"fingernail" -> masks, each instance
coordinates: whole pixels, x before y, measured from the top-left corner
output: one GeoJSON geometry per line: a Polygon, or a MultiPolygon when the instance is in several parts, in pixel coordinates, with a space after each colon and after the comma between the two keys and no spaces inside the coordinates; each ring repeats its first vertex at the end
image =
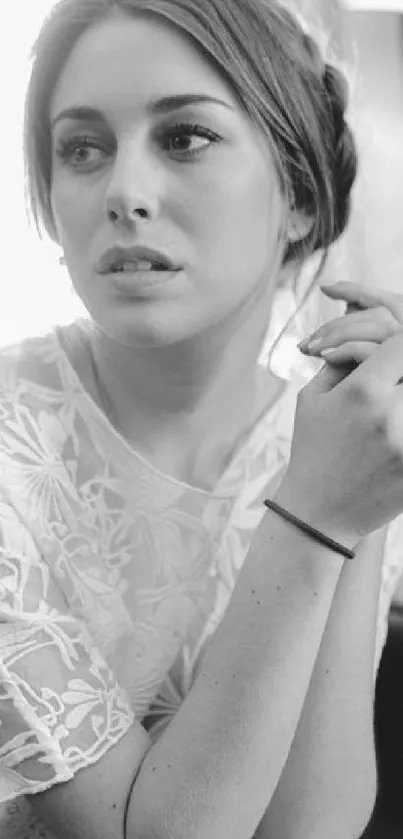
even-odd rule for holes
{"type": "Polygon", "coordinates": [[[321,342],[321,338],[313,338],[309,337],[304,339],[297,345],[301,349],[309,349],[316,346],[321,342]]]}
{"type": "Polygon", "coordinates": [[[310,351],[313,351],[319,348],[319,347],[322,343],[322,339],[314,339],[310,341],[309,341],[307,345],[307,349],[310,351]]]}
{"type": "Polygon", "coordinates": [[[321,356],[326,358],[327,356],[332,357],[336,352],[337,354],[337,348],[328,348],[330,349],[326,349],[322,350],[320,354],[321,356]]]}

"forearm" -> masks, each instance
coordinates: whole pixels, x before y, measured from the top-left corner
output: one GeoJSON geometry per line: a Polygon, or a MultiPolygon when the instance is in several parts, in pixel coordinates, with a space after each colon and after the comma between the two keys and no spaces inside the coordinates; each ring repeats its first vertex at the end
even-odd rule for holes
{"type": "Polygon", "coordinates": [[[385,533],[380,530],[361,545],[355,560],[346,563],[342,571],[295,737],[281,779],[255,835],[255,839],[328,839],[356,839],[363,831],[370,817],[376,794],[376,767],[373,734],[373,666],[381,567],[385,533]]]}
{"type": "Polygon", "coordinates": [[[130,800],[127,836],[179,839],[190,836],[194,839],[251,839],[280,778],[297,726],[343,563],[343,558],[312,541],[269,511],[257,532],[225,615],[208,650],[193,688],[167,729],[145,758],[130,800]]]}

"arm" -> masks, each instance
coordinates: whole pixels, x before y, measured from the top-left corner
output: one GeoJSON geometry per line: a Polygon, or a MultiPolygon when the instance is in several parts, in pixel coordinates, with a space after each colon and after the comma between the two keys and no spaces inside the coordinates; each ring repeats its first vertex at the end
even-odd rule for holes
{"type": "Polygon", "coordinates": [[[89,839],[121,839],[124,803],[129,794],[127,839],[179,839],[190,836],[195,839],[248,839],[252,836],[279,781],[298,722],[344,560],[341,556],[316,543],[275,515],[268,511],[257,531],[224,618],[208,651],[195,684],[170,725],[155,745],[149,749],[139,726],[127,735],[97,764],[82,771],[70,782],[36,796],[40,812],[61,837],[84,836],[89,839]],[[132,779],[137,776],[130,795],[132,779]]]}
{"type": "MultiPolygon", "coordinates": [[[[339,834],[341,816],[345,816],[345,837],[361,835],[369,819],[376,798],[376,768],[373,738],[373,692],[372,679],[382,560],[384,555],[386,530],[381,530],[362,542],[354,564],[346,563],[343,569],[295,738],[280,782],[254,839],[265,839],[273,836],[306,838],[325,835],[331,839],[339,834]],[[341,693],[338,685],[344,686],[341,693]]],[[[386,339],[400,329],[403,322],[403,296],[358,284],[341,282],[325,288],[327,296],[347,302],[350,313],[323,325],[310,338],[321,338],[323,348],[337,347],[339,362],[354,359],[358,364],[369,356],[378,342],[386,339]],[[357,312],[362,312],[360,325],[357,312]],[[391,315],[385,319],[385,310],[391,315]]],[[[320,351],[310,351],[313,356],[320,351]]]]}
{"type": "MultiPolygon", "coordinates": [[[[208,650],[194,686],[166,731],[140,762],[127,766],[116,752],[114,769],[123,789],[130,788],[126,839],[249,839],[254,835],[279,783],[296,732],[345,560],[270,512],[264,516],[256,532],[225,615],[208,650]]],[[[403,337],[400,333],[385,342],[368,360],[335,386],[341,375],[326,365],[305,388],[298,401],[289,466],[276,498],[287,507],[328,535],[350,545],[401,513],[403,474],[401,427],[401,391],[395,386],[402,376],[403,337]]],[[[68,812],[74,816],[70,836],[117,838],[109,828],[106,817],[113,806],[107,783],[101,791],[96,773],[93,790],[80,788],[81,798],[71,800],[68,812]],[[103,806],[95,811],[94,805],[97,795],[103,806]]]]}
{"type": "Polygon", "coordinates": [[[263,819],[255,835],[255,839],[270,839],[277,836],[283,839],[337,839],[342,835],[347,839],[354,839],[362,834],[370,818],[376,798],[376,762],[373,735],[373,669],[381,569],[386,530],[381,530],[361,542],[355,561],[345,563],[339,582],[295,738],[281,779],[263,819]]]}

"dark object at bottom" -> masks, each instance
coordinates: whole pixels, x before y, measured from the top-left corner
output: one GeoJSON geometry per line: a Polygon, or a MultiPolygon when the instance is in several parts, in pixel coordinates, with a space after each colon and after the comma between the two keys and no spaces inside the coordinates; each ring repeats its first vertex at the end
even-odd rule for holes
{"type": "Polygon", "coordinates": [[[389,618],[389,630],[378,673],[375,698],[375,732],[378,772],[378,795],[371,821],[361,839],[403,839],[403,606],[392,606],[389,618]]]}

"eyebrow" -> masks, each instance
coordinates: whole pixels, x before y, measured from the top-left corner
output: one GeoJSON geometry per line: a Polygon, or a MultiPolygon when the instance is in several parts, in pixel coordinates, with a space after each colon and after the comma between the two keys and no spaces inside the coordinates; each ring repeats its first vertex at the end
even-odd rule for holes
{"type": "MultiPolygon", "coordinates": [[[[232,106],[227,102],[218,98],[201,94],[182,94],[162,98],[154,102],[148,107],[148,111],[154,115],[163,114],[193,104],[218,104],[232,110],[232,106]]],[[[99,110],[85,106],[75,106],[64,110],[58,114],[52,122],[52,128],[54,128],[58,122],[64,119],[82,120],[86,121],[99,122],[104,121],[104,115],[99,110]]]]}

